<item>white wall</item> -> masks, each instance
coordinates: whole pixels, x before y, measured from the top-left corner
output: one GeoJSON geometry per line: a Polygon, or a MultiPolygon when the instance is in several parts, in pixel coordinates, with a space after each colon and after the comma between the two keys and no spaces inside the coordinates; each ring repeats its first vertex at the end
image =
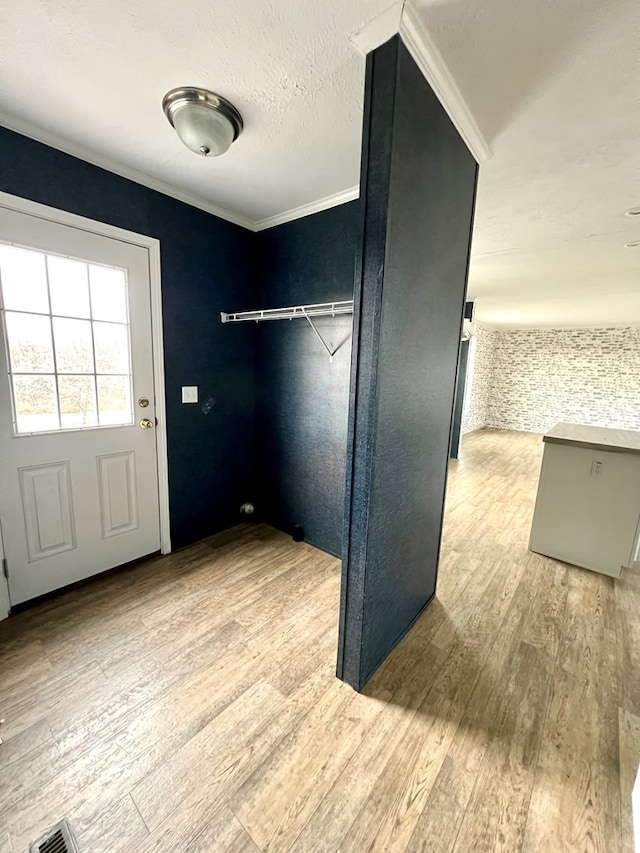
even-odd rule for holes
{"type": "Polygon", "coordinates": [[[4,578],[0,578],[0,620],[5,619],[9,614],[10,605],[7,587],[4,578]]]}
{"type": "Polygon", "coordinates": [[[532,329],[504,330],[479,327],[476,336],[476,353],[471,395],[463,423],[464,433],[486,426],[543,433],[560,421],[640,430],[640,328],[562,329],[532,329]]]}
{"type": "MultiPolygon", "coordinates": [[[[7,618],[10,610],[10,603],[8,585],[4,575],[0,572],[0,620],[7,618]]],[[[4,556],[4,548],[2,540],[1,531],[0,532],[0,561],[4,556]]]]}

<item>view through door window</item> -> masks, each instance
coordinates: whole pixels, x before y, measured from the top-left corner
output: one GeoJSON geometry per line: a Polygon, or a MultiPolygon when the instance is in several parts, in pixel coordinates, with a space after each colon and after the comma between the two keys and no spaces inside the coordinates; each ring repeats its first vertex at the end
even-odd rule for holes
{"type": "Polygon", "coordinates": [[[9,374],[13,403],[14,431],[18,434],[130,424],[133,420],[131,385],[130,344],[126,271],[0,243],[0,289],[9,374]]]}

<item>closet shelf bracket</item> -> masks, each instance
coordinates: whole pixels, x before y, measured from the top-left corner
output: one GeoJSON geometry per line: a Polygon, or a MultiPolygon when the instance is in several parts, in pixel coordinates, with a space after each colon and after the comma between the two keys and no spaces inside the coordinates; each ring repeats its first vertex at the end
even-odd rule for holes
{"type": "Polygon", "coordinates": [[[344,341],[333,350],[329,347],[311,318],[326,317],[333,317],[353,313],[353,299],[335,302],[321,303],[273,309],[266,309],[231,313],[221,312],[221,323],[253,321],[257,323],[269,320],[274,320],[302,318],[306,319],[332,361],[334,356],[344,341]]]}

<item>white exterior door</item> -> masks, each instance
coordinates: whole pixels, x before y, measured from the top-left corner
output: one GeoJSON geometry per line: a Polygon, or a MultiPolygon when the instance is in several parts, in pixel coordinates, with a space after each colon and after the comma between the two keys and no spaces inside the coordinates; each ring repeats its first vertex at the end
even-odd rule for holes
{"type": "Polygon", "coordinates": [[[0,351],[0,518],[12,605],[19,603],[159,550],[160,539],[149,271],[149,255],[145,248],[31,215],[0,208],[0,284],[2,317],[0,351]]]}

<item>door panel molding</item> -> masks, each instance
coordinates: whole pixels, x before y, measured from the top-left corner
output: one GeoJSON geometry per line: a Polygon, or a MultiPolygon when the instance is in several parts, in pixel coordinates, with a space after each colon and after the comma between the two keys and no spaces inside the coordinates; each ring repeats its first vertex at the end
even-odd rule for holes
{"type": "MultiPolygon", "coordinates": [[[[153,373],[153,380],[157,421],[155,430],[156,436],[160,538],[161,553],[165,554],[171,552],[166,414],[165,379],[163,342],[160,243],[157,239],[51,207],[0,191],[0,216],[3,209],[31,216],[144,248],[147,252],[149,269],[153,373]]],[[[8,614],[8,585],[4,576],[0,574],[0,620],[8,614]]]]}
{"type": "Polygon", "coordinates": [[[103,539],[138,529],[138,498],[135,471],[135,454],[133,450],[119,453],[97,456],[98,481],[100,498],[100,507],[103,539]]]}
{"type": "Polygon", "coordinates": [[[57,463],[18,468],[24,512],[27,542],[28,558],[30,563],[76,548],[76,532],[71,488],[70,467],[68,460],[57,463]]]}

